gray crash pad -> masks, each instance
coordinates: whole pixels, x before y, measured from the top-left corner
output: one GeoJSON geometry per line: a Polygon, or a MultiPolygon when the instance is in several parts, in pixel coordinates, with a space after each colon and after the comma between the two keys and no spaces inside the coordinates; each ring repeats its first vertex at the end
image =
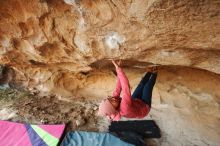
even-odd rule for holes
{"type": "Polygon", "coordinates": [[[121,140],[117,137],[109,133],[92,132],[74,131],[75,132],[71,132],[67,133],[63,140],[61,144],[61,146],[135,146],[132,144],[130,144],[121,140]]]}

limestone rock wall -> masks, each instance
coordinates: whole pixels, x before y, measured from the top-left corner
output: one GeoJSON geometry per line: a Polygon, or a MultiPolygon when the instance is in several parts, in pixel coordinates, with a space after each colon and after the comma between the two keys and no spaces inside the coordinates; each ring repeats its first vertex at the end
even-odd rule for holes
{"type": "Polygon", "coordinates": [[[0,2],[0,63],[10,65],[17,71],[18,79],[26,81],[25,86],[36,86],[55,76],[58,78],[64,74],[73,74],[81,72],[87,72],[93,70],[91,65],[95,63],[105,61],[110,58],[119,58],[132,61],[165,65],[174,65],[196,67],[220,74],[220,35],[220,26],[219,17],[220,3],[216,0],[202,0],[196,1],[186,0],[182,1],[166,0],[129,0],[125,1],[117,0],[97,0],[93,1],[83,0],[32,0],[28,1],[24,0],[8,0],[0,2]]]}
{"type": "Polygon", "coordinates": [[[220,72],[220,17],[219,13],[220,7],[220,2],[213,0],[186,1],[163,0],[135,0],[131,1],[111,0],[97,0],[93,1],[83,0],[33,0],[29,1],[25,0],[9,0],[0,2],[0,63],[11,67],[14,71],[11,85],[25,87],[32,89],[36,89],[46,93],[58,93],[65,96],[70,96],[78,94],[78,90],[87,84],[86,81],[87,77],[98,69],[108,71],[114,69],[108,59],[122,59],[124,66],[128,68],[135,67],[144,67],[149,64],[159,64],[163,66],[174,66],[187,67],[207,70],[219,74],[220,72]]]}

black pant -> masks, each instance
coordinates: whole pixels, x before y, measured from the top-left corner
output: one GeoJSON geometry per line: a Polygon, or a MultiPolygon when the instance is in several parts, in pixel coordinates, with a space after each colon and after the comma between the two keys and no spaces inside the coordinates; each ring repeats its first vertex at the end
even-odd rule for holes
{"type": "Polygon", "coordinates": [[[157,76],[157,73],[153,73],[149,72],[147,73],[146,73],[133,93],[132,96],[133,99],[138,98],[140,99],[151,107],[151,103],[152,95],[153,88],[155,84],[157,76]]]}

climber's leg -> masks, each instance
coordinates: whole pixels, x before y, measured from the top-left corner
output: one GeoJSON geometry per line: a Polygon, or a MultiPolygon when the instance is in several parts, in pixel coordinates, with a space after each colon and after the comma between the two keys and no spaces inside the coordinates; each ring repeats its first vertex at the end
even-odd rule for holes
{"type": "Polygon", "coordinates": [[[145,103],[149,105],[149,107],[151,107],[151,103],[152,95],[153,88],[155,84],[157,76],[157,73],[152,73],[149,80],[144,86],[143,92],[141,98],[145,103]]]}
{"type": "Polygon", "coordinates": [[[132,96],[133,99],[137,98],[141,99],[142,94],[143,92],[144,86],[148,81],[152,73],[151,72],[147,72],[138,85],[134,91],[132,95],[132,96]]]}

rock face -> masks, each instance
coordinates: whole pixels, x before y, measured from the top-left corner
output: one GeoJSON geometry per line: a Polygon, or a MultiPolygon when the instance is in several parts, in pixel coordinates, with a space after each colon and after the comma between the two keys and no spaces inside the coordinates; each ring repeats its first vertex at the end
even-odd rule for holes
{"type": "MultiPolygon", "coordinates": [[[[121,59],[131,82],[132,89],[135,87],[144,71],[142,68],[150,64],[161,64],[159,78],[156,87],[154,95],[160,98],[154,99],[154,108],[151,115],[158,121],[165,132],[165,137],[159,142],[166,145],[166,141],[174,141],[184,135],[195,135],[193,140],[190,136],[185,136],[182,141],[177,141],[184,145],[203,145],[207,144],[218,145],[220,134],[219,127],[219,111],[220,95],[219,91],[220,57],[220,2],[217,0],[184,0],[180,1],[172,0],[95,0],[92,1],[86,0],[2,0],[0,3],[0,63],[7,66],[13,73],[13,79],[10,80],[9,85],[16,87],[25,87],[31,90],[38,90],[43,93],[55,94],[67,97],[72,97],[101,98],[112,92],[115,82],[115,77],[112,71],[113,67],[108,59],[121,59]],[[178,131],[173,130],[171,125],[166,126],[168,116],[172,119],[173,123],[178,131]],[[181,128],[189,128],[189,126],[195,127],[199,131],[193,130],[181,130],[181,128]],[[164,105],[169,107],[168,110],[161,109],[164,105]],[[163,111],[164,117],[157,110],[163,111]],[[182,118],[182,121],[175,120],[175,118],[182,118]],[[183,127],[177,127],[182,122],[183,127]],[[173,116],[169,116],[171,112],[173,116]],[[162,118],[158,118],[159,114],[162,118]],[[208,118],[208,122],[204,119],[208,118]]],[[[177,143],[169,142],[169,144],[179,145],[177,143]]],[[[1,75],[1,82],[5,81],[1,75]]]]}
{"type": "Polygon", "coordinates": [[[12,66],[16,72],[16,81],[15,85],[36,88],[41,91],[50,92],[57,87],[63,95],[72,95],[78,87],[78,81],[82,82],[83,74],[78,74],[87,72],[94,70],[94,67],[103,68],[109,65],[108,58],[116,58],[124,59],[128,67],[144,65],[151,63],[166,65],[172,65],[194,67],[207,70],[219,74],[220,72],[220,14],[219,16],[220,5],[219,1],[186,1],[162,0],[148,1],[144,0],[128,1],[115,0],[109,1],[66,0],[62,1],[52,0],[34,0],[30,1],[20,0],[9,0],[0,2],[0,63],[12,66]],[[69,86],[70,80],[75,81],[69,86]],[[61,91],[61,86],[66,89],[61,91]]]}

